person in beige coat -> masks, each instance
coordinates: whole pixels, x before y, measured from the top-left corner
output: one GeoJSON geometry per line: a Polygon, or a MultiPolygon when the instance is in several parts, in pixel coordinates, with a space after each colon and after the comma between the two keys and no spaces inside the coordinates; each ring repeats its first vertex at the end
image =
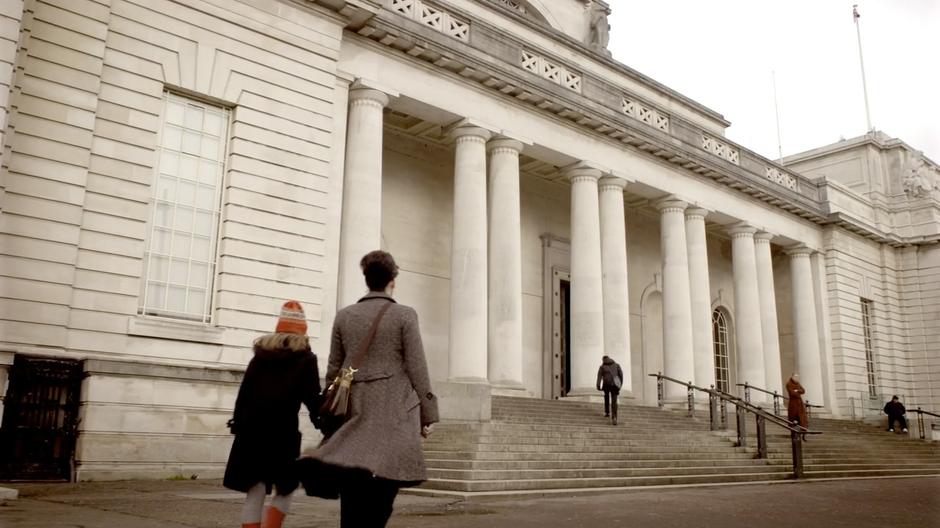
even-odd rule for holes
{"type": "Polygon", "coordinates": [[[341,527],[385,527],[393,509],[394,500],[400,488],[416,485],[428,478],[420,438],[430,436],[432,424],[438,421],[438,401],[431,388],[416,312],[413,308],[397,304],[392,297],[398,269],[391,255],[383,251],[373,251],[363,257],[360,264],[370,291],[356,303],[339,311],[334,322],[326,379],[328,383],[348,364],[349,358],[362,344],[381,309],[392,302],[380,321],[373,341],[354,376],[347,420],[308,457],[320,467],[317,474],[337,481],[341,507],[341,527]]]}

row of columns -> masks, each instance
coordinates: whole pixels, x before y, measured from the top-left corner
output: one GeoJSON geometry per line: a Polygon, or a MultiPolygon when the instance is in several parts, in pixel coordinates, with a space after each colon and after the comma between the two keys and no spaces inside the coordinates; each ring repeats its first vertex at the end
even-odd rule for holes
{"type": "MultiPolygon", "coordinates": [[[[450,130],[455,143],[453,227],[450,292],[449,379],[455,382],[487,382],[498,388],[522,388],[522,300],[519,156],[524,144],[464,122],[450,130]]],[[[626,181],[584,163],[566,169],[571,185],[570,337],[572,394],[594,394],[596,368],[602,355],[612,356],[624,369],[623,391],[631,390],[628,279],[623,192],[626,181]]],[[[664,372],[668,376],[706,386],[713,384],[715,378],[705,220],[707,211],[673,198],[658,202],[661,219],[664,372]]],[[[350,90],[348,124],[346,157],[340,249],[339,304],[354,303],[362,288],[357,259],[381,245],[382,119],[389,98],[380,91],[361,88],[350,90]]],[[[732,238],[737,337],[741,379],[779,392],[781,375],[769,235],[741,223],[728,230],[732,238]]],[[[813,284],[808,248],[791,251],[798,365],[806,384],[821,382],[813,284]]],[[[684,397],[684,388],[668,383],[667,399],[684,397]]]]}

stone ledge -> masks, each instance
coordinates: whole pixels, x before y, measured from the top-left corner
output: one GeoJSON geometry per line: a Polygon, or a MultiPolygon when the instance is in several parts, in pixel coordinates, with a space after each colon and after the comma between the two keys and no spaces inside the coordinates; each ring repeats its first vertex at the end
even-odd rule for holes
{"type": "Polygon", "coordinates": [[[87,359],[84,364],[85,376],[105,375],[128,376],[146,378],[158,378],[193,381],[204,381],[237,384],[241,382],[243,375],[243,370],[201,367],[174,366],[140,362],[98,359],[87,359]]]}
{"type": "Polygon", "coordinates": [[[192,322],[152,317],[137,316],[129,318],[127,331],[128,335],[135,336],[152,337],[162,339],[196,342],[210,344],[223,344],[225,328],[192,322]]]}
{"type": "Polygon", "coordinates": [[[0,487],[0,501],[15,500],[18,498],[18,490],[9,488],[0,487]]]}

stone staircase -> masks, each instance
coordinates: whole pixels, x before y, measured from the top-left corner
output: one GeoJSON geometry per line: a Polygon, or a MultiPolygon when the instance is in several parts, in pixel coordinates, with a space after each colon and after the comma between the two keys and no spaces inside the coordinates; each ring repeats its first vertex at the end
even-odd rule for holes
{"type": "MultiPolygon", "coordinates": [[[[612,427],[603,415],[603,404],[571,401],[553,401],[522,398],[493,397],[491,423],[439,423],[434,435],[424,444],[429,470],[429,481],[408,493],[439,496],[471,497],[592,493],[640,486],[685,485],[784,480],[792,477],[789,436],[777,433],[776,427],[769,427],[769,459],[756,459],[756,438],[751,437],[747,448],[734,447],[734,432],[710,433],[706,415],[691,420],[684,412],[621,404],[619,425],[612,427]]],[[[940,447],[884,433],[872,426],[833,420],[814,420],[814,425],[826,432],[807,442],[805,471],[808,477],[846,478],[856,476],[913,475],[940,475],[940,447]]]]}

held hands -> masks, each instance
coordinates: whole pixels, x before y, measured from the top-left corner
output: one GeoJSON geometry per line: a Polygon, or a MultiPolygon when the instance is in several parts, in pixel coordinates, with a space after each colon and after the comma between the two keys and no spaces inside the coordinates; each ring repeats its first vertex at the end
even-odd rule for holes
{"type": "Polygon", "coordinates": [[[432,433],[434,428],[434,424],[427,424],[422,426],[421,431],[421,436],[424,438],[429,438],[429,437],[432,433]]]}

